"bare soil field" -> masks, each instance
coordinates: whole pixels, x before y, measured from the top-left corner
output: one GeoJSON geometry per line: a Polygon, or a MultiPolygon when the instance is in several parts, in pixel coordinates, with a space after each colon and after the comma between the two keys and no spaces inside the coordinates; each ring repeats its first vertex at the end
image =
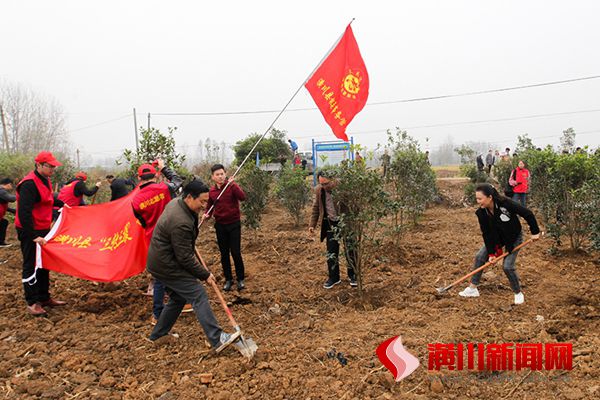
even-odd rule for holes
{"type": "MultiPolygon", "coordinates": [[[[296,228],[280,207],[270,205],[259,232],[243,231],[243,253],[248,274],[246,291],[225,294],[245,334],[254,338],[260,348],[254,361],[248,363],[232,348],[216,356],[207,348],[202,330],[192,314],[182,314],[173,331],[178,336],[152,343],[147,340],[150,330],[151,298],[143,296],[149,279],[145,274],[115,284],[98,284],[52,273],[52,295],[69,302],[68,306],[51,310],[47,318],[33,318],[26,313],[20,280],[21,256],[17,246],[0,250],[0,258],[9,260],[0,266],[0,398],[13,399],[272,399],[457,399],[469,398],[570,399],[598,398],[600,394],[600,291],[600,263],[596,254],[573,254],[564,250],[554,257],[547,254],[548,243],[542,240],[526,248],[518,257],[517,270],[522,280],[525,303],[519,307],[512,304],[513,296],[500,266],[491,268],[480,285],[481,298],[463,299],[456,294],[464,285],[440,297],[434,288],[447,284],[471,269],[473,257],[483,242],[473,209],[461,206],[463,180],[443,180],[438,183],[446,201],[427,210],[420,224],[406,234],[400,247],[386,244],[369,268],[365,278],[367,300],[362,304],[347,280],[330,290],[321,288],[326,278],[325,245],[307,234],[305,226],[296,228]],[[553,371],[485,373],[451,371],[431,372],[427,369],[429,343],[555,342],[572,342],[574,355],[572,372],[553,371]],[[397,384],[379,361],[374,350],[384,340],[400,334],[406,349],[420,359],[421,366],[411,375],[397,384]],[[210,384],[201,383],[200,374],[213,374],[210,384]],[[335,349],[347,362],[345,366],[338,358],[327,356],[335,349]],[[492,379],[500,375],[509,379],[492,379]]],[[[221,275],[214,229],[204,225],[198,245],[212,270],[221,275]]],[[[214,310],[224,327],[228,322],[213,293],[209,292],[214,310]]],[[[12,226],[9,239],[17,244],[12,226]]]]}

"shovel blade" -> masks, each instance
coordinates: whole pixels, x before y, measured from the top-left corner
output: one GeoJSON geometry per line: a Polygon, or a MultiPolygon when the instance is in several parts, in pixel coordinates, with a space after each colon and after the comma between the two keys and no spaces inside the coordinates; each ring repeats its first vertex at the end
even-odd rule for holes
{"type": "Polygon", "coordinates": [[[256,353],[258,349],[258,347],[252,338],[241,336],[239,341],[234,344],[236,348],[245,358],[252,359],[256,353]]]}

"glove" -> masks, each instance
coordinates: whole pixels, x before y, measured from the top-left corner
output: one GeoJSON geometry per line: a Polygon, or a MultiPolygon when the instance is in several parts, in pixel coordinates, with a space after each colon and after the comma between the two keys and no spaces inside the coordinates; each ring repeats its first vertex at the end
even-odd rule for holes
{"type": "Polygon", "coordinates": [[[496,245],[495,249],[495,253],[494,251],[493,256],[497,258],[498,257],[502,256],[503,253],[502,246],[498,245],[496,245]]]}

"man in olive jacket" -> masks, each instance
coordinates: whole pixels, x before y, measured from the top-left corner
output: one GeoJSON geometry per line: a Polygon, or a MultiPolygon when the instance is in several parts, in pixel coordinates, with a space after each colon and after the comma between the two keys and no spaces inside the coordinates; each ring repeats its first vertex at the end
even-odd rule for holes
{"type": "MultiPolygon", "coordinates": [[[[311,217],[309,225],[309,234],[313,234],[314,230],[319,222],[321,222],[321,228],[320,241],[326,239],[328,274],[328,280],[322,285],[326,289],[330,289],[341,282],[340,278],[339,263],[339,255],[340,245],[335,236],[335,227],[337,226],[340,213],[344,211],[344,207],[334,197],[332,192],[336,184],[329,172],[321,170],[318,174],[319,185],[315,188],[315,197],[312,208],[311,217]]],[[[348,236],[344,240],[347,265],[347,272],[351,287],[357,287],[356,275],[354,269],[354,265],[356,265],[356,246],[348,236]]]]}
{"type": "Polygon", "coordinates": [[[209,189],[202,181],[194,180],[184,187],[182,196],[169,202],[164,211],[158,220],[151,239],[147,262],[147,269],[153,277],[163,283],[170,299],[161,314],[150,336],[153,341],[168,334],[175,323],[186,303],[191,304],[198,320],[202,327],[211,345],[219,352],[228,345],[236,341],[240,333],[226,334],[220,327],[213,313],[205,289],[197,280],[207,281],[212,284],[216,278],[200,264],[195,252],[195,244],[198,233],[198,213],[206,208],[209,189]]]}

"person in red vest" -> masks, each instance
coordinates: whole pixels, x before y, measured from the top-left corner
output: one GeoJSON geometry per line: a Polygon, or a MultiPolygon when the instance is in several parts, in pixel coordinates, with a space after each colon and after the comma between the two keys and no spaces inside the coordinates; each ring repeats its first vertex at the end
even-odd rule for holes
{"type": "Polygon", "coordinates": [[[68,182],[59,192],[58,199],[71,207],[79,206],[85,204],[83,200],[83,195],[90,197],[96,194],[101,185],[101,181],[98,181],[93,189],[88,189],[85,183],[87,180],[87,175],[83,172],[78,172],[75,176],[75,178],[68,182]]]}
{"type": "Polygon", "coordinates": [[[529,191],[529,184],[530,174],[529,170],[525,166],[524,161],[520,160],[517,167],[513,172],[509,181],[509,183],[513,188],[514,193],[512,199],[517,202],[524,207],[526,207],[526,198],[529,191]]]}
{"type": "Polygon", "coordinates": [[[44,307],[64,306],[66,302],[53,299],[49,292],[49,273],[47,269],[35,269],[36,257],[36,245],[45,245],[47,241],[43,238],[49,233],[51,227],[53,206],[63,207],[63,201],[54,199],[50,177],[54,174],[55,168],[62,165],[51,152],[43,151],[35,157],[35,170],[26,175],[19,183],[16,188],[17,205],[15,223],[23,257],[23,264],[22,279],[28,311],[35,316],[45,316],[47,313],[44,307]]]}
{"type": "MultiPolygon", "coordinates": [[[[132,205],[134,214],[142,226],[145,230],[146,237],[146,241],[149,246],[155,226],[159,218],[166,206],[176,195],[177,190],[182,186],[182,179],[173,171],[164,165],[164,161],[160,159],[156,163],[158,170],[151,164],[143,164],[138,169],[138,176],[140,180],[139,190],[134,196],[132,200],[132,205]],[[158,182],[158,175],[159,171],[166,178],[167,182],[158,182]]],[[[159,280],[154,280],[153,289],[153,315],[151,319],[151,324],[155,325],[164,307],[164,301],[165,289],[163,284],[159,280]]],[[[190,306],[183,311],[188,312],[192,310],[190,306]]]]}
{"type": "Polygon", "coordinates": [[[10,247],[13,244],[6,243],[6,233],[8,225],[8,221],[4,217],[7,212],[15,214],[15,209],[9,207],[9,203],[16,201],[16,196],[9,193],[13,187],[13,181],[9,178],[5,178],[0,181],[0,248],[10,247]]]}

